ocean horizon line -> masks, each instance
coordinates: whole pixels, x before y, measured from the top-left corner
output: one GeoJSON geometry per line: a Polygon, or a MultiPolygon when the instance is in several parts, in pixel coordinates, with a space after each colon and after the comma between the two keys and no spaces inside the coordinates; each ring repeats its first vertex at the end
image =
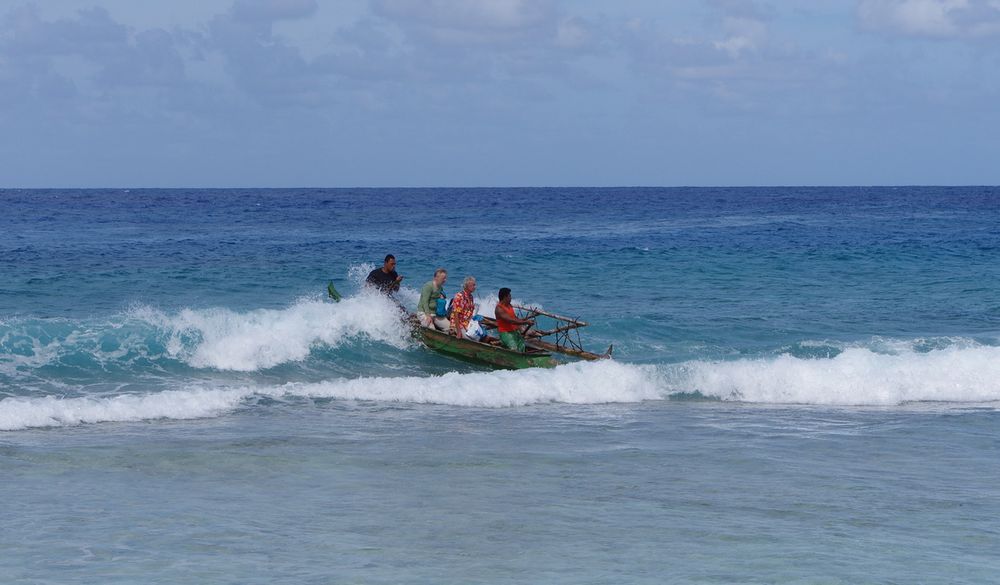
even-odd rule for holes
{"type": "Polygon", "coordinates": [[[912,188],[1000,188],[1000,183],[994,184],[886,184],[765,184],[667,185],[624,184],[618,185],[485,185],[473,186],[417,185],[395,186],[248,186],[59,186],[0,186],[0,191],[35,191],[58,190],[85,191],[118,190],[214,190],[218,191],[235,190],[420,190],[433,189],[437,190],[546,189],[556,190],[579,189],[831,189],[889,189],[912,188]]]}

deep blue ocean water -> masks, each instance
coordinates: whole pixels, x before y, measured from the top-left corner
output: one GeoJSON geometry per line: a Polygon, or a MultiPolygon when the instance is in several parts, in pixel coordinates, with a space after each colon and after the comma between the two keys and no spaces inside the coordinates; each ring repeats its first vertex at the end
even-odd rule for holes
{"type": "Polygon", "coordinates": [[[1000,583],[1000,187],[851,188],[79,190],[0,190],[0,583],[1000,583]],[[467,274],[477,276],[482,310],[489,313],[501,286],[513,288],[515,300],[587,320],[584,342],[599,351],[614,343],[615,360],[501,373],[434,354],[410,340],[391,301],[361,291],[361,280],[388,253],[396,254],[405,282],[398,300],[411,308],[436,266],[448,268],[450,294],[467,274]],[[346,297],[340,304],[323,298],[330,279],[346,297]]]}

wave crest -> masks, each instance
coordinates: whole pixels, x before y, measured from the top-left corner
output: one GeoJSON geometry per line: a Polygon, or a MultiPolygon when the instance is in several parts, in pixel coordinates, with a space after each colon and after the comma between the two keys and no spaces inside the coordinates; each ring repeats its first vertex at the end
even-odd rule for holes
{"type": "Polygon", "coordinates": [[[0,324],[0,374],[16,380],[48,366],[62,367],[105,374],[113,372],[133,373],[163,366],[164,360],[178,361],[192,368],[252,372],[306,359],[315,345],[337,347],[349,342],[374,341],[404,349],[409,343],[409,332],[399,317],[398,306],[380,295],[363,293],[335,304],[317,300],[301,300],[284,309],[259,309],[243,312],[226,309],[184,309],[174,314],[148,307],[138,307],[105,320],[32,319],[14,320],[0,324]]]}
{"type": "Polygon", "coordinates": [[[132,422],[161,419],[183,420],[217,416],[238,406],[248,395],[246,391],[232,390],[188,390],[184,391],[166,391],[144,395],[124,395],[97,398],[87,397],[64,399],[51,396],[36,398],[7,398],[0,401],[0,431],[6,431],[108,422],[132,422]]]}
{"type": "Polygon", "coordinates": [[[416,403],[425,403],[494,408],[550,403],[585,404],[620,403],[660,399],[659,375],[655,367],[624,364],[608,360],[594,363],[587,362],[566,364],[553,369],[533,369],[468,373],[452,373],[429,377],[363,378],[307,384],[289,384],[281,387],[280,394],[313,398],[318,397],[416,403]]]}
{"type": "Polygon", "coordinates": [[[967,403],[1000,401],[1000,348],[966,341],[958,345],[927,351],[918,350],[921,344],[897,345],[892,353],[884,353],[861,347],[851,347],[830,358],[802,358],[784,354],[777,357],[731,361],[693,361],[664,368],[665,390],[674,393],[697,392],[705,396],[730,401],[777,404],[860,405],[896,405],[912,402],[934,401],[967,403]]]}
{"type": "Polygon", "coordinates": [[[609,361],[598,363],[574,363],[547,370],[541,369],[469,373],[450,373],[439,376],[417,377],[369,377],[312,383],[290,383],[278,386],[226,388],[194,388],[166,391],[141,396],[125,395],[102,397],[59,398],[49,396],[37,398],[9,398],[0,400],[0,430],[10,430],[104,422],[127,422],[161,419],[188,419],[218,416],[233,410],[255,397],[282,398],[321,398],[496,408],[549,403],[594,404],[659,399],[656,367],[634,366],[609,361]]]}
{"type": "Polygon", "coordinates": [[[144,318],[170,332],[167,347],[168,354],[181,359],[193,367],[237,371],[256,371],[273,367],[284,363],[305,360],[314,345],[321,344],[334,348],[348,340],[363,339],[385,343],[401,349],[407,346],[409,337],[406,325],[401,321],[398,309],[390,300],[375,294],[362,294],[334,304],[321,301],[301,301],[288,308],[279,310],[259,309],[244,313],[223,309],[197,310],[185,309],[173,317],[151,311],[144,318]]]}
{"type": "MultiPolygon", "coordinates": [[[[959,339],[949,346],[917,339],[907,344],[872,344],[868,347],[846,347],[833,357],[797,357],[786,353],[775,357],[729,361],[691,361],[678,364],[636,365],[612,361],[571,363],[556,368],[445,374],[438,376],[370,377],[334,379],[315,383],[293,382],[277,385],[227,386],[175,380],[171,389],[144,395],[112,395],[65,398],[46,396],[35,398],[15,397],[0,399],[0,431],[104,422],[217,417],[259,397],[280,399],[315,398],[499,408],[552,403],[575,404],[632,403],[650,400],[689,399],[694,396],[729,402],[863,406],[893,406],[916,402],[941,402],[959,404],[1000,402],[1000,347],[959,339]]],[[[235,319],[236,327],[220,326],[213,315],[202,315],[195,319],[195,330],[220,332],[216,342],[199,345],[206,348],[205,358],[242,356],[248,366],[259,367],[265,358],[259,353],[273,337],[270,333],[255,336],[254,327],[275,317],[265,312],[256,320],[230,315],[218,319],[235,319]],[[249,337],[249,354],[241,353],[249,337]],[[198,321],[207,317],[210,325],[198,321]]],[[[293,330],[313,331],[317,324],[306,324],[293,330]]],[[[364,336],[373,331],[367,324],[364,336]]],[[[273,359],[291,359],[288,354],[273,359]]],[[[311,309],[299,308],[308,316],[311,309]]]]}

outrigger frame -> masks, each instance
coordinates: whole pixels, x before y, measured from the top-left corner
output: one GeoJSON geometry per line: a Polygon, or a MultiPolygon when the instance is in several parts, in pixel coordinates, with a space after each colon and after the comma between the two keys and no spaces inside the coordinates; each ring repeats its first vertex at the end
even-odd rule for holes
{"type": "MultiPolygon", "coordinates": [[[[578,358],[591,361],[610,358],[613,351],[613,345],[609,346],[605,354],[598,354],[585,350],[582,345],[579,329],[590,324],[577,318],[569,317],[545,311],[536,307],[513,305],[515,309],[521,311],[521,318],[530,319],[539,316],[548,317],[556,322],[556,326],[550,329],[540,329],[530,328],[525,332],[526,344],[537,348],[578,358]],[[546,341],[541,338],[554,336],[553,341],[546,341]]],[[[484,317],[482,323],[489,328],[496,328],[496,322],[494,318],[484,317]]]]}

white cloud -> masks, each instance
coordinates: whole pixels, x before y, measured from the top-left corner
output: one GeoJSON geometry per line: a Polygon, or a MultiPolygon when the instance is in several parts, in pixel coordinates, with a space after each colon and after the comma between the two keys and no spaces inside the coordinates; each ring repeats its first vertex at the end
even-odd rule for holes
{"type": "Polygon", "coordinates": [[[118,22],[103,8],[83,9],[72,16],[49,20],[42,17],[34,5],[24,4],[0,16],[0,53],[6,57],[0,61],[0,78],[6,87],[2,97],[14,104],[19,112],[55,110],[48,106],[51,100],[58,102],[61,115],[70,117],[74,114],[106,107],[112,110],[117,90],[160,88],[165,91],[182,87],[186,82],[184,51],[188,46],[187,39],[161,29],[152,29],[136,32],[118,22]]]}
{"type": "Polygon", "coordinates": [[[34,5],[26,4],[17,7],[4,15],[0,15],[0,45],[7,54],[44,56],[61,55],[84,55],[90,57],[109,54],[128,41],[126,27],[114,21],[104,8],[92,8],[79,10],[74,18],[65,18],[49,21],[43,19],[34,5]]]}
{"type": "Polygon", "coordinates": [[[707,0],[709,10],[705,30],[678,32],[671,24],[637,19],[626,22],[623,28],[623,45],[628,48],[637,67],[661,73],[660,82],[674,83],[686,91],[706,90],[715,95],[725,95],[727,100],[742,93],[736,85],[760,78],[774,79],[774,70],[795,57],[782,48],[775,45],[770,28],[771,13],[754,2],[743,0],[707,0]],[[719,92],[720,83],[731,84],[719,92]]]}
{"type": "Polygon", "coordinates": [[[372,0],[371,6],[373,14],[401,29],[411,41],[420,45],[430,45],[435,44],[446,47],[514,46],[527,44],[534,45],[544,39],[554,37],[557,24],[555,5],[551,0],[372,0]]]}
{"type": "Polygon", "coordinates": [[[391,20],[408,22],[434,28],[449,29],[509,30],[529,28],[545,23],[552,9],[552,4],[547,0],[373,0],[372,5],[375,12],[391,20]]]}
{"type": "Polygon", "coordinates": [[[456,92],[484,92],[496,100],[523,92],[534,95],[540,87],[592,82],[583,61],[601,49],[608,33],[600,24],[567,11],[571,4],[560,5],[556,0],[370,0],[371,16],[336,31],[335,50],[321,59],[344,82],[353,87],[375,83],[396,88],[405,87],[408,95],[433,95],[433,101],[455,99],[456,92]]]}
{"type": "Polygon", "coordinates": [[[882,31],[906,36],[948,39],[971,39],[1000,34],[1000,1],[996,0],[860,0],[857,13],[863,28],[874,31],[882,31]]]}
{"type": "Polygon", "coordinates": [[[563,19],[558,23],[556,33],[555,44],[560,47],[573,49],[583,47],[592,41],[594,34],[587,22],[580,18],[572,17],[563,19]]]}
{"type": "Polygon", "coordinates": [[[733,58],[738,58],[744,51],[754,51],[764,46],[768,39],[768,31],[767,24],[760,19],[749,17],[736,17],[726,16],[724,20],[724,28],[726,35],[723,39],[712,43],[716,48],[726,52],[733,58]]]}
{"type": "Polygon", "coordinates": [[[316,0],[236,0],[232,9],[233,19],[244,22],[272,22],[280,20],[290,20],[311,17],[318,9],[316,0]]]}

